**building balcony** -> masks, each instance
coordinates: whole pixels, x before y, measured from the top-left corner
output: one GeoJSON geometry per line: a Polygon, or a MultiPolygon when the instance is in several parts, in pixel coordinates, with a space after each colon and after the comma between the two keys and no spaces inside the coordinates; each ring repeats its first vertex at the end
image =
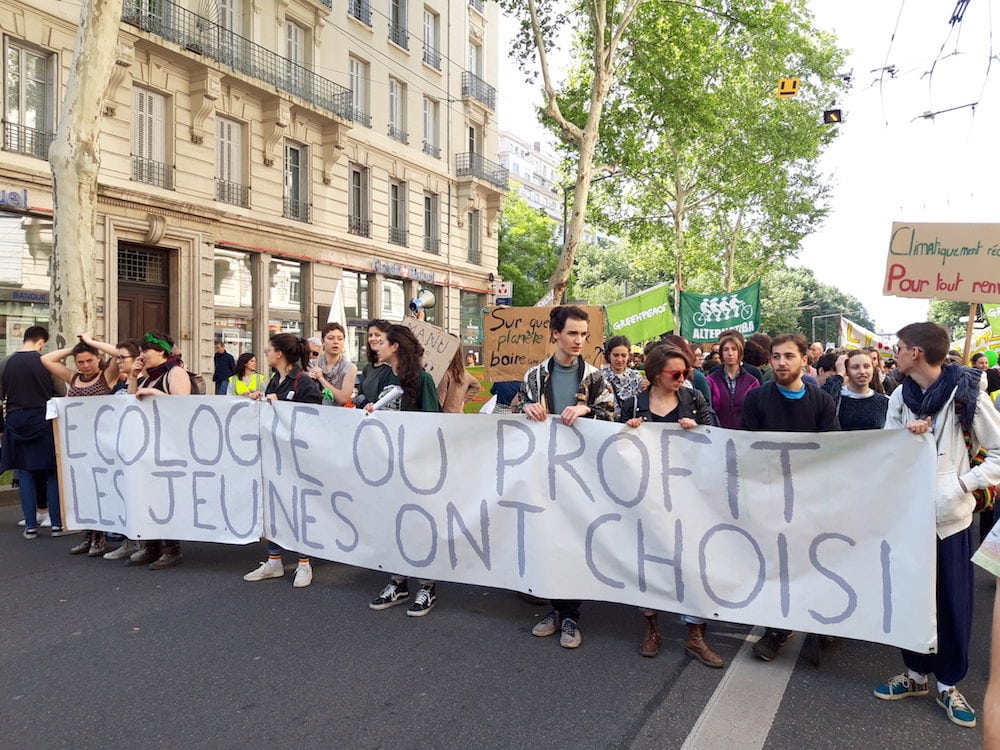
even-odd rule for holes
{"type": "Polygon", "coordinates": [[[441,70],[442,56],[440,52],[431,46],[425,43],[423,54],[423,62],[436,70],[441,70]]]}
{"type": "Polygon", "coordinates": [[[371,115],[365,112],[360,108],[352,106],[350,109],[350,119],[355,122],[369,128],[372,126],[372,119],[371,115]]]}
{"type": "Polygon", "coordinates": [[[435,158],[440,159],[441,151],[440,147],[431,143],[424,139],[422,146],[423,153],[427,154],[435,158]]]}
{"type": "Polygon", "coordinates": [[[399,142],[404,144],[408,144],[408,133],[404,131],[401,127],[392,123],[388,123],[387,132],[390,137],[399,142]]]}
{"type": "Polygon", "coordinates": [[[370,0],[348,0],[347,8],[348,15],[368,26],[372,26],[372,13],[370,0]]]}
{"type": "Polygon", "coordinates": [[[476,247],[467,247],[467,261],[473,264],[481,265],[482,261],[482,256],[480,248],[477,245],[476,247]]]}
{"type": "Polygon", "coordinates": [[[311,207],[307,201],[298,200],[285,196],[283,200],[283,217],[302,222],[309,223],[311,216],[311,207]]]}
{"type": "Polygon", "coordinates": [[[503,191],[508,190],[508,169],[494,162],[486,159],[481,155],[473,152],[456,154],[456,176],[461,177],[471,177],[482,180],[503,191]]]}
{"type": "Polygon", "coordinates": [[[435,254],[440,254],[440,240],[437,238],[428,236],[424,236],[423,241],[423,246],[424,252],[435,254]]]}
{"type": "Polygon", "coordinates": [[[468,5],[479,13],[485,16],[485,5],[484,0],[468,0],[468,5]]]}
{"type": "Polygon", "coordinates": [[[216,201],[238,206],[245,208],[249,208],[249,186],[238,183],[216,178],[216,201]]]}
{"type": "Polygon", "coordinates": [[[49,147],[54,138],[54,133],[44,131],[31,128],[15,123],[3,121],[3,146],[4,150],[47,160],[49,147]]]}
{"type": "Polygon", "coordinates": [[[357,216],[348,216],[348,230],[350,234],[365,237],[371,237],[371,220],[357,216]]]}
{"type": "Polygon", "coordinates": [[[405,229],[397,227],[389,227],[389,243],[397,245],[404,246],[408,246],[408,231],[405,229]]]}
{"type": "Polygon", "coordinates": [[[345,119],[351,120],[351,91],[231,31],[168,0],[124,0],[122,20],[126,23],[161,38],[193,53],[218,62],[248,76],[269,84],[277,89],[345,119]]]}
{"type": "Polygon", "coordinates": [[[132,155],[132,170],[131,179],[135,181],[153,185],[167,189],[173,189],[173,171],[171,165],[132,155]]]}
{"type": "Polygon", "coordinates": [[[475,99],[483,104],[491,110],[495,110],[496,106],[496,89],[473,73],[469,71],[463,71],[461,80],[462,86],[462,97],[475,99]]]}
{"type": "Polygon", "coordinates": [[[391,42],[404,49],[409,50],[409,34],[407,28],[404,26],[390,22],[388,29],[388,37],[391,42]]]}

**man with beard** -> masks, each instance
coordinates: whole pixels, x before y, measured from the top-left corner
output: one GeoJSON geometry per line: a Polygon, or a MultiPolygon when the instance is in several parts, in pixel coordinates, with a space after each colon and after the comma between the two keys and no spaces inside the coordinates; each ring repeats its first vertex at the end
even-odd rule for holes
{"type": "Polygon", "coordinates": [[[935,491],[936,529],[936,599],[937,653],[924,654],[903,650],[902,655],[906,671],[873,688],[875,697],[892,701],[915,696],[927,696],[930,691],[928,675],[933,672],[937,681],[934,692],[938,703],[953,723],[967,728],[976,726],[976,713],[956,687],[968,670],[975,579],[970,560],[973,550],[971,528],[976,502],[972,492],[1000,483],[1000,417],[985,391],[986,383],[980,370],[946,363],[950,336],[941,326],[928,322],[909,324],[898,331],[897,366],[905,378],[890,398],[885,429],[905,428],[915,434],[932,433],[937,447],[937,475],[935,491]],[[970,453],[985,454],[981,464],[970,467],[970,453]]]}
{"type": "MultiPolygon", "coordinates": [[[[803,374],[808,362],[808,345],[804,336],[797,334],[781,334],[771,341],[771,364],[775,379],[749,392],[745,397],[741,419],[742,429],[757,431],[802,432],[819,432],[839,430],[835,401],[817,386],[803,381],[803,374]]],[[[769,627],[753,647],[754,654],[765,661],[771,661],[793,631],[769,627]]],[[[818,648],[814,648],[813,660],[818,662],[818,648]]],[[[818,646],[818,640],[812,639],[813,646],[818,646]]]]}

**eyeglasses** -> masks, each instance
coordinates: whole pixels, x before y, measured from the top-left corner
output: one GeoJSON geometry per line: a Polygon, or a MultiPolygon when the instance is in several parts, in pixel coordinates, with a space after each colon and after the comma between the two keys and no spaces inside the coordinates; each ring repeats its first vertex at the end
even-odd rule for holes
{"type": "Polygon", "coordinates": [[[662,370],[661,373],[669,376],[675,381],[683,381],[687,376],[687,370],[662,370]]]}
{"type": "Polygon", "coordinates": [[[134,359],[134,357],[130,355],[116,355],[114,360],[121,361],[122,361],[130,359],[134,359]]]}

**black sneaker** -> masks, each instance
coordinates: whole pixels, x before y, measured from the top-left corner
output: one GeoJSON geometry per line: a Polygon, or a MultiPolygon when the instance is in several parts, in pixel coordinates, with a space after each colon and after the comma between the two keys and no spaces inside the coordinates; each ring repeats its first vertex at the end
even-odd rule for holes
{"type": "Polygon", "coordinates": [[[791,634],[791,631],[772,629],[767,629],[765,632],[752,647],[753,652],[756,656],[764,661],[769,661],[773,660],[779,650],[787,641],[791,634]]]}
{"type": "Polygon", "coordinates": [[[426,615],[436,604],[436,590],[434,585],[421,587],[413,602],[407,611],[407,616],[420,617],[426,615]]]}
{"type": "Polygon", "coordinates": [[[405,602],[409,596],[407,581],[396,582],[391,580],[377,598],[370,602],[369,607],[374,610],[383,610],[405,602]]]}

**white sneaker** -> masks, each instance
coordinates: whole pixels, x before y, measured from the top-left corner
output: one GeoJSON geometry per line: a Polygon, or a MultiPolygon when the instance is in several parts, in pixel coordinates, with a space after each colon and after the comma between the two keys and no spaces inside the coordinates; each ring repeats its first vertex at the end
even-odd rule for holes
{"type": "Polygon", "coordinates": [[[39,514],[38,518],[39,522],[39,527],[44,528],[51,527],[52,525],[51,519],[48,513],[43,515],[39,514]]]}
{"type": "Polygon", "coordinates": [[[103,559],[110,560],[121,560],[129,557],[140,548],[137,542],[125,539],[119,547],[114,550],[108,552],[103,555],[103,559]]]}
{"type": "Polygon", "coordinates": [[[269,560],[264,562],[256,569],[243,577],[245,581],[251,582],[280,577],[284,576],[284,568],[281,560],[269,560]]]}
{"type": "Polygon", "coordinates": [[[308,563],[300,563],[297,567],[293,583],[293,587],[300,588],[307,587],[311,584],[313,575],[311,565],[308,563]]]}

